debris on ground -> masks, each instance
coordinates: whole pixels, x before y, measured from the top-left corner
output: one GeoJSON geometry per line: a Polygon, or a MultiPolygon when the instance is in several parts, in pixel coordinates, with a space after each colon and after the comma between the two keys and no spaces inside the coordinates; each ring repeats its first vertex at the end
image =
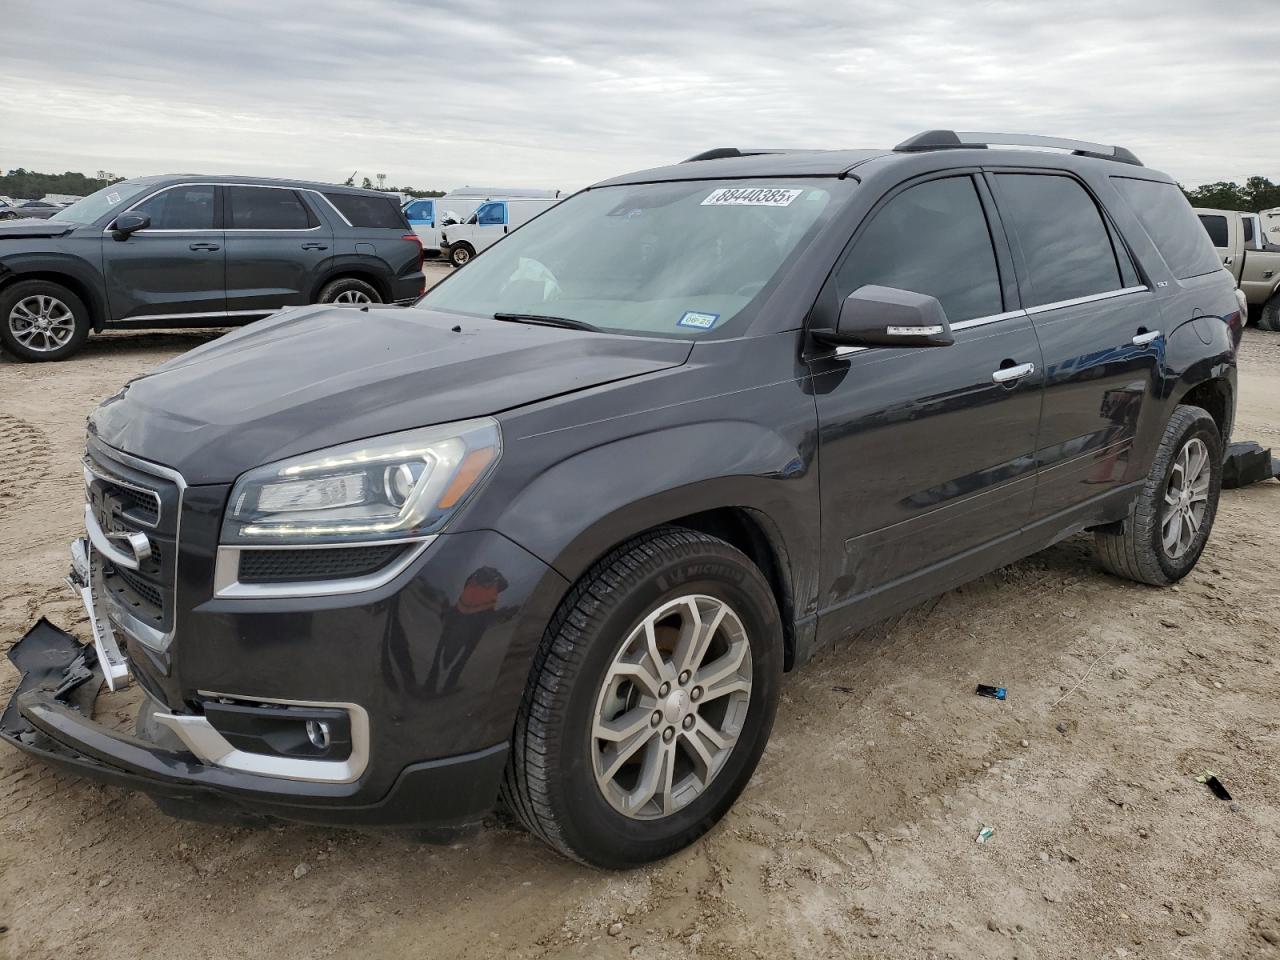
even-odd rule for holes
{"type": "Polygon", "coordinates": [[[1271,479],[1277,476],[1275,461],[1270,450],[1253,441],[1230,443],[1223,464],[1222,486],[1226,489],[1233,489],[1271,479]]]}
{"type": "Polygon", "coordinates": [[[983,844],[990,840],[993,836],[995,831],[994,827],[984,826],[979,832],[976,839],[976,843],[983,844]]]}
{"type": "Polygon", "coordinates": [[[1212,771],[1207,771],[1196,778],[1197,782],[1207,785],[1212,792],[1218,799],[1226,801],[1231,801],[1232,797],[1226,788],[1212,771]]]}
{"type": "Polygon", "coordinates": [[[982,684],[978,684],[975,691],[977,695],[991,698],[999,700],[1006,700],[1006,688],[982,684]]]}

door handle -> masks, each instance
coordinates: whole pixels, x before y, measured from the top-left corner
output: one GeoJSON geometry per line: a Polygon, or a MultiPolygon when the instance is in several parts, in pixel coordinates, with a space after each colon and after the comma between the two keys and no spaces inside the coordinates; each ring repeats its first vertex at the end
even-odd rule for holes
{"type": "Polygon", "coordinates": [[[1161,338],[1163,333],[1158,330],[1153,331],[1141,331],[1132,338],[1132,344],[1136,346],[1145,346],[1161,338]]]}
{"type": "Polygon", "coordinates": [[[328,245],[316,242],[308,242],[302,244],[302,250],[324,250],[328,249],[328,245]]]}
{"type": "Polygon", "coordinates": [[[999,368],[992,373],[992,381],[998,384],[1010,384],[1035,372],[1035,363],[1028,362],[1012,366],[999,368]]]}
{"type": "Polygon", "coordinates": [[[204,242],[197,242],[189,244],[189,249],[196,251],[216,251],[220,249],[220,245],[214,243],[204,242]]]}

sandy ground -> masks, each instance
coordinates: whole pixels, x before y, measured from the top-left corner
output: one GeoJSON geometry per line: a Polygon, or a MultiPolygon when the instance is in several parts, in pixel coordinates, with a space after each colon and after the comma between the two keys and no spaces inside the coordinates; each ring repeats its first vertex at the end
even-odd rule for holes
{"type": "MultiPolygon", "coordinates": [[[[727,819],[700,843],[664,863],[628,874],[604,874],[565,862],[499,817],[464,843],[436,848],[408,836],[288,826],[257,832],[169,820],[142,797],[64,777],[6,747],[0,759],[0,958],[409,957],[816,958],[1280,957],[1280,535],[1280,482],[1223,495],[1217,529],[1197,570],[1176,589],[1153,590],[1107,577],[1092,563],[1088,539],[1071,540],[857,635],[788,678],[775,732],[757,776],[727,819]],[[1193,778],[1208,767],[1235,793],[1235,804],[1217,800],[1193,778]],[[972,695],[976,681],[1007,686],[1005,704],[972,695]],[[983,825],[996,828],[990,843],[974,843],[983,825]]],[[[129,378],[213,335],[120,335],[94,339],[80,357],[59,366],[0,365],[0,645],[6,648],[41,614],[87,638],[88,626],[62,583],[68,540],[79,531],[82,423],[89,409],[129,378]]],[[[1237,436],[1280,445],[1280,337],[1249,330],[1241,358],[1242,401],[1237,436]]],[[[99,699],[100,716],[124,724],[126,702],[99,699]]],[[[17,676],[0,666],[0,697],[11,693],[17,676]]]]}

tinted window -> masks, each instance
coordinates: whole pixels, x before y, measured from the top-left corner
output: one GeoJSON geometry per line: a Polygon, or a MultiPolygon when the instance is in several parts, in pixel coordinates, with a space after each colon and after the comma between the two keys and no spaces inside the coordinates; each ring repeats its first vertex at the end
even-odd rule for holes
{"type": "Polygon", "coordinates": [[[505,204],[500,202],[495,202],[486,204],[479,208],[476,215],[477,223],[481,225],[500,225],[506,222],[505,211],[505,204]]]}
{"type": "Polygon", "coordinates": [[[938,180],[912,187],[890,200],[874,217],[838,271],[837,284],[841,298],[870,283],[934,296],[940,301],[951,323],[996,314],[1003,310],[998,271],[987,222],[974,185],[968,176],[938,180]]]}
{"type": "Polygon", "coordinates": [[[315,225],[308,210],[295,192],[287,189],[231,186],[226,188],[230,221],[227,226],[234,229],[281,230],[307,229],[315,225]]]}
{"type": "Polygon", "coordinates": [[[414,201],[405,207],[405,214],[412,221],[431,223],[433,222],[433,204],[431,200],[414,201]]]}
{"type": "Polygon", "coordinates": [[[342,214],[351,225],[356,227],[371,228],[405,229],[408,225],[403,214],[394,199],[354,194],[344,194],[334,193],[325,195],[342,214]]]}
{"type": "Polygon", "coordinates": [[[1023,290],[1023,305],[1029,307],[1079,298],[1120,289],[1122,285],[1117,257],[1107,226],[1091,196],[1078,182],[1068,177],[1048,175],[1001,174],[997,176],[1002,216],[1012,228],[1026,267],[1028,289],[1023,290]]]}
{"type": "Polygon", "coordinates": [[[133,212],[150,216],[150,229],[187,230],[207,230],[215,228],[215,187],[210,185],[177,186],[166,190],[146,200],[132,209],[133,212]]]}
{"type": "Polygon", "coordinates": [[[1226,217],[1214,215],[1200,215],[1199,219],[1209,237],[1214,247],[1226,248],[1229,244],[1229,231],[1226,217]]]}
{"type": "Polygon", "coordinates": [[[1245,216],[1242,220],[1244,243],[1252,245],[1254,241],[1254,223],[1253,219],[1245,216]]]}
{"type": "Polygon", "coordinates": [[[1197,218],[1181,190],[1175,184],[1118,177],[1113,179],[1116,188],[1133,209],[1152,241],[1175,276],[1184,279],[1209,273],[1222,267],[1205,231],[1197,223],[1197,218]]]}

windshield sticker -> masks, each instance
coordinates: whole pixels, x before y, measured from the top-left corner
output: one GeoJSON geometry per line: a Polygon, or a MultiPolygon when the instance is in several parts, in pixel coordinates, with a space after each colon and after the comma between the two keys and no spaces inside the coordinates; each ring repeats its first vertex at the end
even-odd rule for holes
{"type": "Polygon", "coordinates": [[[113,192],[106,195],[106,198],[109,204],[113,206],[121,202],[121,198],[119,194],[115,192],[113,192]]]}
{"type": "Polygon", "coordinates": [[[697,329],[706,330],[711,329],[719,319],[719,314],[689,311],[685,313],[680,319],[677,324],[678,326],[689,327],[697,329]]]}
{"type": "Polygon", "coordinates": [[[721,206],[728,205],[788,206],[802,193],[802,189],[791,189],[756,187],[744,187],[740,188],[722,188],[714,191],[702,201],[701,205],[721,206]]]}

